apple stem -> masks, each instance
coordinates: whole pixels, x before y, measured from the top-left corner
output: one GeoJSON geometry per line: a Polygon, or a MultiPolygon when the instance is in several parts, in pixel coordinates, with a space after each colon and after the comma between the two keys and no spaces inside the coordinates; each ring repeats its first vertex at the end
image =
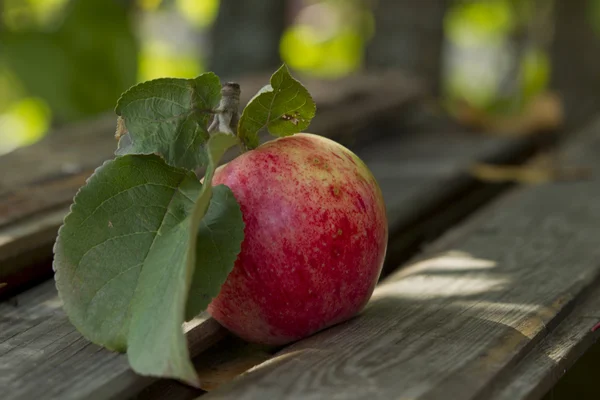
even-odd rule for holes
{"type": "Polygon", "coordinates": [[[239,99],[241,91],[239,84],[232,82],[227,83],[223,84],[221,91],[221,99],[217,108],[212,111],[216,114],[215,115],[211,124],[208,129],[209,133],[221,132],[233,135],[237,135],[237,127],[239,119],[239,99]]]}

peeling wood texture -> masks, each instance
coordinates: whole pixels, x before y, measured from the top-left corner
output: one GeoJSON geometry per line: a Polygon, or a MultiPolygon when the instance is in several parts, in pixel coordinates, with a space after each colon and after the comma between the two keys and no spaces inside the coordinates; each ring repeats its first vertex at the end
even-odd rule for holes
{"type": "Polygon", "coordinates": [[[285,348],[269,361],[254,368],[240,378],[208,394],[205,399],[365,399],[487,399],[491,398],[534,399],[543,396],[536,387],[563,368],[560,357],[570,357],[570,363],[592,341],[589,331],[597,322],[598,312],[585,307],[589,299],[592,308],[598,303],[596,287],[600,282],[600,224],[600,159],[600,124],[596,124],[566,148],[565,160],[593,169],[591,180],[555,183],[520,188],[499,199],[432,245],[408,267],[389,277],[377,289],[365,311],[359,317],[285,348]],[[498,392],[497,382],[506,382],[506,392],[498,392]],[[524,368],[523,375],[514,374],[524,368]],[[534,382],[524,382],[530,376],[534,382]]]}

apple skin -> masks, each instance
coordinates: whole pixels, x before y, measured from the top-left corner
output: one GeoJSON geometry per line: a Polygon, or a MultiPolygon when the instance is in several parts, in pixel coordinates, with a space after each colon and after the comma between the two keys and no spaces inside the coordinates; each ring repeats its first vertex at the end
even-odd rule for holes
{"type": "Polygon", "coordinates": [[[226,328],[247,341],[271,345],[281,345],[294,341],[351,318],[365,306],[371,296],[380,274],[387,246],[388,227],[384,201],[376,180],[362,161],[346,148],[331,140],[313,134],[298,134],[274,140],[243,154],[215,172],[213,185],[224,184],[230,188],[240,205],[245,225],[245,237],[236,263],[218,295],[208,307],[209,313],[226,328]]]}

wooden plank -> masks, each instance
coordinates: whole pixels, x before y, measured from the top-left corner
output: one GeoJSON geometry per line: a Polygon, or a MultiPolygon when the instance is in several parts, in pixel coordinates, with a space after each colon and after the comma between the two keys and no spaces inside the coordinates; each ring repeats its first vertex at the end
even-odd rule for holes
{"type": "MultiPolygon", "coordinates": [[[[97,166],[111,157],[116,145],[114,138],[115,118],[114,114],[107,114],[95,120],[76,124],[50,134],[39,143],[0,157],[0,226],[0,278],[7,281],[6,291],[13,289],[24,277],[9,277],[31,265],[45,261],[51,256],[51,247],[59,227],[76,191],[97,166]]],[[[421,95],[420,84],[408,80],[401,74],[391,72],[381,76],[358,76],[339,81],[324,82],[312,80],[305,82],[312,92],[319,107],[319,113],[312,123],[310,130],[348,144],[354,143],[358,140],[372,140],[383,134],[382,130],[371,130],[368,136],[359,135],[358,131],[382,116],[406,112],[421,95]]],[[[242,83],[243,91],[242,102],[246,102],[267,80],[268,76],[246,78],[242,83]]],[[[45,268],[38,271],[47,276],[49,263],[44,263],[45,268]]]]}
{"type": "Polygon", "coordinates": [[[221,385],[228,382],[253,367],[270,359],[278,349],[274,347],[251,344],[233,336],[231,336],[207,351],[197,356],[194,360],[202,390],[196,389],[171,380],[160,380],[149,386],[139,393],[138,398],[146,400],[151,399],[161,399],[166,398],[174,400],[181,400],[194,399],[206,391],[214,390],[221,385]]]}
{"type": "MultiPolygon", "coordinates": [[[[34,398],[57,399],[107,398],[130,395],[155,381],[153,378],[141,377],[132,372],[124,355],[110,352],[86,341],[73,327],[62,310],[61,303],[56,293],[53,281],[49,281],[30,290],[18,297],[18,301],[0,303],[0,386],[3,390],[3,399],[27,399],[34,398]]],[[[186,324],[191,355],[197,355],[228,335],[216,322],[205,314],[186,324]]]]}
{"type": "MultiPolygon", "coordinates": [[[[370,166],[381,184],[388,206],[391,226],[395,229],[401,229],[408,223],[413,223],[416,217],[438,206],[450,197],[463,190],[474,181],[465,177],[465,172],[475,160],[486,160],[519,155],[527,147],[522,139],[492,138],[455,132],[442,134],[435,130],[427,130],[417,135],[400,135],[365,146],[359,154],[370,166]]],[[[12,340],[4,345],[16,357],[10,359],[10,368],[16,371],[26,371],[33,369],[39,371],[35,387],[28,381],[20,379],[16,373],[6,383],[11,390],[5,391],[4,399],[28,399],[38,393],[44,393],[44,398],[76,398],[84,394],[102,399],[136,391],[153,382],[136,376],[126,368],[122,357],[103,351],[93,352],[99,349],[87,345],[83,351],[72,348],[86,344],[70,327],[69,340],[57,341],[52,330],[46,336],[41,333],[51,326],[65,333],[69,329],[64,316],[58,308],[60,303],[50,281],[44,288],[53,293],[43,302],[55,304],[54,308],[47,307],[40,310],[45,312],[42,326],[36,329],[37,335],[29,340],[12,340]],[[72,350],[78,352],[72,357],[57,360],[53,355],[71,354],[72,350]],[[53,343],[52,351],[40,351],[49,341],[53,343]],[[24,355],[35,354],[33,359],[24,355]],[[60,385],[55,383],[58,378],[60,385]]],[[[27,307],[19,307],[13,311],[7,324],[20,326],[14,334],[27,335],[31,312],[27,307]]],[[[205,341],[217,341],[225,335],[224,330],[215,329],[211,335],[203,333],[205,341]]],[[[24,297],[33,296],[40,287],[23,293],[24,297]]],[[[167,392],[171,392],[176,385],[166,386],[167,392]]],[[[0,365],[9,365],[8,361],[0,359],[0,365]]],[[[0,315],[5,316],[6,311],[1,310],[0,315]]],[[[205,332],[202,324],[199,332],[205,332]]]]}
{"type": "Polygon", "coordinates": [[[576,304],[572,313],[568,316],[515,367],[506,378],[497,381],[489,398],[491,400],[511,400],[516,399],[533,400],[542,398],[592,345],[600,338],[600,330],[593,329],[600,320],[600,286],[596,285],[580,304],[576,304]]]}
{"type": "Polygon", "coordinates": [[[593,169],[593,179],[586,181],[557,183],[521,188],[505,196],[439,240],[410,266],[391,276],[379,286],[365,311],[353,320],[289,346],[269,361],[254,368],[237,380],[208,394],[207,399],[231,398],[242,399],[266,398],[295,399],[339,398],[348,399],[383,399],[394,398],[427,399],[489,399],[497,381],[505,376],[566,318],[589,289],[600,283],[600,249],[596,243],[600,233],[600,204],[595,200],[600,194],[600,124],[596,123],[589,131],[568,147],[565,159],[593,169]]]}

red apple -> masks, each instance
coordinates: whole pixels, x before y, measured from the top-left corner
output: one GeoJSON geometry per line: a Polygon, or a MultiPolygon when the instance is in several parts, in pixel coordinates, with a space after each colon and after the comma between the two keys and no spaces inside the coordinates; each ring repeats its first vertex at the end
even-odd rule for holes
{"type": "Polygon", "coordinates": [[[215,319],[238,336],[252,342],[279,345],[299,339],[352,317],[364,307],[371,296],[381,271],[386,250],[388,231],[384,202],[378,184],[364,163],[348,149],[328,139],[313,134],[298,134],[269,142],[240,156],[216,171],[213,184],[225,184],[230,188],[240,204],[245,224],[245,236],[239,256],[219,295],[210,304],[208,310],[215,319]]]}

